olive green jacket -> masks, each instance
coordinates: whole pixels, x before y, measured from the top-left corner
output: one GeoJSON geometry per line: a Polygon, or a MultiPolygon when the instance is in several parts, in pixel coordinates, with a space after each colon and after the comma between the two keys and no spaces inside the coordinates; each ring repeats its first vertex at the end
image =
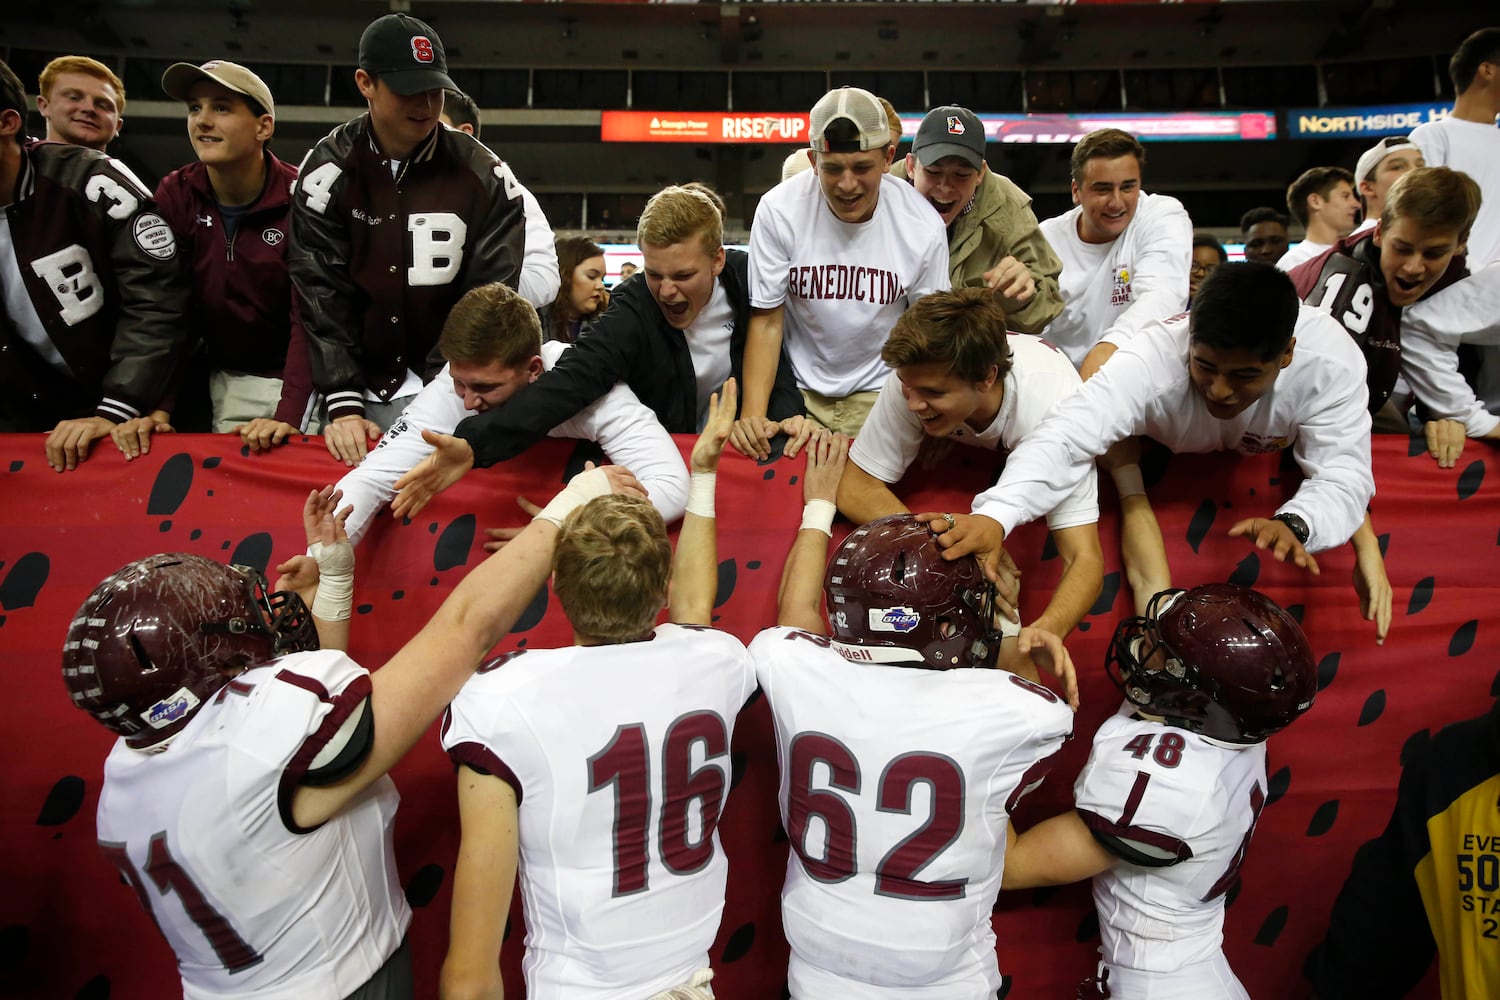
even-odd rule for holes
{"type": "MultiPolygon", "coordinates": [[[[987,172],[976,192],[972,206],[948,227],[951,287],[982,286],[983,275],[1007,256],[1013,256],[1031,271],[1037,292],[1021,311],[1008,313],[1008,327],[1015,332],[1044,333],[1044,327],[1064,309],[1057,279],[1063,265],[1040,230],[1031,206],[1031,198],[1009,179],[992,171],[987,172]]],[[[893,176],[909,180],[904,162],[898,159],[891,171],[893,176]]]]}

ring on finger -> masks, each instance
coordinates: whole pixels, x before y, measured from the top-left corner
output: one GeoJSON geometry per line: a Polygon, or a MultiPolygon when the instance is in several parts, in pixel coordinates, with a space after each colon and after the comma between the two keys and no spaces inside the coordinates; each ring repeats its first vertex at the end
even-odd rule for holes
{"type": "Polygon", "coordinates": [[[956,520],[953,514],[949,513],[942,514],[948,523],[948,531],[954,530],[956,526],[956,520]]]}

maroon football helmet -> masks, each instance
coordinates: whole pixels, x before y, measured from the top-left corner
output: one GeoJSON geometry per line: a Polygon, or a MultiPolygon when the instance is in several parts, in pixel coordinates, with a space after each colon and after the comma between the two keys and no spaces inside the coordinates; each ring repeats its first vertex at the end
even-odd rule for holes
{"type": "Polygon", "coordinates": [[[1317,667],[1311,647],[1301,627],[1287,612],[1259,592],[1236,584],[1221,583],[1159,592],[1152,598],[1146,617],[1129,618],[1117,627],[1106,661],[1107,672],[1129,701],[1170,724],[1228,744],[1258,744],[1296,719],[1312,705],[1317,691],[1317,667]]]}
{"type": "Polygon", "coordinates": [[[993,625],[994,590],[974,558],[944,561],[933,534],[911,514],[897,514],[874,520],[854,530],[837,550],[827,569],[824,586],[835,648],[850,661],[892,663],[937,669],[992,666],[1000,644],[999,632],[993,625]]]}
{"type": "Polygon", "coordinates": [[[189,553],[155,555],[129,564],[102,582],[84,603],[70,625],[63,653],[63,678],[74,703],[139,750],[153,746],[181,731],[201,705],[240,670],[293,651],[319,648],[315,629],[305,604],[294,592],[269,593],[264,576],[250,568],[233,567],[189,553]]]}

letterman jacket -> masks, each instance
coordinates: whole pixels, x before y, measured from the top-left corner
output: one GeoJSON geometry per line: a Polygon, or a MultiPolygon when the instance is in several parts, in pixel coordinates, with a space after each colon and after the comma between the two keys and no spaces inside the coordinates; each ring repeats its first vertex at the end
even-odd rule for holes
{"type": "Polygon", "coordinates": [[[188,333],[184,321],[190,289],[172,231],[157,213],[149,191],[124,165],[93,149],[30,139],[23,146],[17,184],[4,211],[19,279],[49,341],[69,370],[64,372],[24,335],[8,309],[0,317],[0,413],[28,430],[47,431],[60,420],[96,415],[117,423],[143,415],[160,401],[188,333]]]}
{"type": "Polygon", "coordinates": [[[391,159],[378,148],[367,114],[335,129],[312,149],[302,163],[292,196],[292,242],[288,261],[309,342],[314,385],[327,397],[329,419],[362,414],[366,390],[385,402],[397,396],[409,369],[428,381],[444,364],[435,344],[450,308],[469,289],[498,280],[516,288],[524,256],[525,220],[521,192],[507,166],[472,136],[439,126],[392,173],[391,159]]]}
{"type": "Polygon", "coordinates": [[[213,369],[283,380],[283,388],[275,419],[303,428],[312,391],[306,337],[295,304],[286,260],[291,201],[289,191],[298,171],[265,150],[267,180],[261,196],[241,217],[231,241],[204,164],[193,162],[165,176],[155,190],[158,207],[181,244],[193,273],[189,331],[203,340],[213,369]]]}
{"type": "MultiPolygon", "coordinates": [[[[1388,399],[1401,372],[1402,356],[1400,339],[1402,307],[1391,305],[1380,264],[1380,249],[1374,242],[1371,229],[1344,237],[1322,254],[1289,270],[1299,298],[1330,313],[1345,328],[1364,354],[1368,368],[1369,412],[1376,413],[1388,399]]],[[[1422,298],[1426,299],[1467,275],[1465,255],[1456,253],[1445,272],[1422,298]]]]}

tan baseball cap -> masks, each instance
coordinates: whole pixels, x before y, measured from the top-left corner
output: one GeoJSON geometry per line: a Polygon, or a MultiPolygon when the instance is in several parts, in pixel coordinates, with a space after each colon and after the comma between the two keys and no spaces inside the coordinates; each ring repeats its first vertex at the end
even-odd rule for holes
{"type": "Polygon", "coordinates": [[[275,114],[274,100],[268,87],[258,75],[241,65],[225,60],[211,60],[200,65],[177,63],[170,66],[163,75],[161,85],[164,92],[173,99],[185,101],[190,88],[200,80],[208,79],[234,92],[252,99],[274,118],[275,114]]]}

